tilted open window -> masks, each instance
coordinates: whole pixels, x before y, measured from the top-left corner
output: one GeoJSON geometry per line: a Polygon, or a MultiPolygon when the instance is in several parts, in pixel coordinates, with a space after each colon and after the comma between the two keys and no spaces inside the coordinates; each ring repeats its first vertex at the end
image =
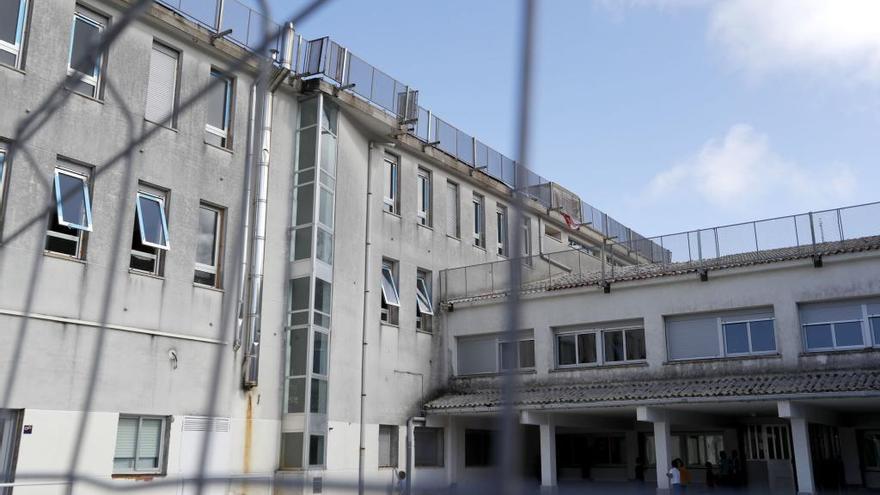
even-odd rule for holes
{"type": "Polygon", "coordinates": [[[87,175],[63,169],[56,169],[54,175],[54,198],[56,205],[56,211],[50,217],[45,246],[47,251],[77,258],[84,258],[85,234],[92,230],[91,207],[87,175]]]}
{"type": "Polygon", "coordinates": [[[94,98],[99,98],[102,76],[102,72],[104,53],[93,53],[93,47],[97,45],[108,22],[108,18],[77,5],[72,26],[68,68],[68,75],[75,76],[68,84],[70,89],[94,98]]]}
{"type": "Polygon", "coordinates": [[[400,307],[400,302],[399,295],[391,265],[387,264],[383,264],[382,273],[382,290],[383,300],[387,305],[391,306],[400,307]]]}
{"type": "Polygon", "coordinates": [[[150,188],[148,192],[142,189],[136,196],[136,209],[132,237],[130,268],[137,271],[161,276],[164,269],[164,253],[170,248],[167,222],[165,209],[167,198],[164,193],[150,188]]]}
{"type": "Polygon", "coordinates": [[[139,230],[141,243],[145,246],[166,250],[170,248],[167,223],[164,207],[165,199],[145,193],[138,193],[137,198],[137,213],[139,230]]]}
{"type": "Polygon", "coordinates": [[[58,224],[69,228],[88,231],[92,231],[92,221],[89,192],[86,177],[72,172],[55,169],[55,192],[57,208],[58,224]]]}
{"type": "Polygon", "coordinates": [[[424,276],[419,276],[417,279],[417,290],[416,294],[419,311],[423,314],[430,315],[434,315],[431,293],[424,276]]]}

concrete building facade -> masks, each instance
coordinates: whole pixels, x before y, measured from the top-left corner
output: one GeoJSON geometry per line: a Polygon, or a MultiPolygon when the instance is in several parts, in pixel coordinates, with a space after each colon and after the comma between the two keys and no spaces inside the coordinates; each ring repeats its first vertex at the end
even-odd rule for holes
{"type": "Polygon", "coordinates": [[[527,474],[549,488],[565,477],[611,480],[654,479],[665,490],[663,469],[673,454],[686,455],[692,435],[704,458],[720,447],[747,452],[748,435],[763,439],[766,480],[811,494],[820,483],[800,456],[818,434],[812,424],[830,425],[824,434],[858,469],[847,463],[847,481],[872,487],[877,482],[862,447],[878,439],[866,417],[876,410],[873,343],[879,290],[875,239],[825,247],[825,267],[816,270],[800,253],[767,263],[622,280],[628,267],[670,269],[674,250],[629,230],[559,185],[530,174],[525,184],[515,184],[518,164],[417,106],[417,94],[326,38],[304,41],[286,27],[272,44],[271,68],[260,76],[260,43],[242,34],[231,15],[215,17],[151,2],[134,21],[128,0],[9,0],[0,7],[0,334],[0,490],[20,494],[101,493],[127,488],[152,493],[351,493],[361,487],[385,492],[401,485],[401,470],[415,489],[479,482],[491,463],[494,388],[501,371],[521,370],[523,391],[606,383],[628,388],[669,381],[814,373],[816,382],[843,380],[840,396],[791,392],[739,395],[721,405],[696,392],[685,408],[674,395],[606,402],[552,396],[521,408],[527,474]],[[747,347],[692,359],[696,344],[679,356],[668,335],[671,324],[688,344],[709,319],[716,323],[721,346],[727,324],[747,347]],[[510,262],[524,265],[523,329],[516,342],[499,341],[510,262]],[[588,472],[574,453],[585,447],[609,458],[588,472]],[[859,306],[862,319],[818,321],[811,318],[859,306]],[[524,223],[513,225],[513,194],[524,196],[524,223]],[[789,434],[787,456],[766,451],[789,434]],[[858,320],[863,345],[850,344],[858,320]],[[521,239],[522,252],[511,252],[513,235],[521,239]],[[841,308],[821,305],[844,298],[841,308]],[[808,335],[820,344],[804,348],[808,335]]]}

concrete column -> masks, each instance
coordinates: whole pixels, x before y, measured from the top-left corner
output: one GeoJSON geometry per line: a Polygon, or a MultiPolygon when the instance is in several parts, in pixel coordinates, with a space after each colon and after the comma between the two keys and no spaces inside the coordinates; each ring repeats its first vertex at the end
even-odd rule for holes
{"type": "Polygon", "coordinates": [[[812,494],[816,493],[814,479],[812,469],[812,462],[809,441],[809,431],[807,418],[802,417],[791,417],[790,422],[796,470],[796,476],[798,488],[798,494],[812,494]]]}
{"type": "Polygon", "coordinates": [[[657,488],[658,493],[668,493],[670,490],[670,482],[666,475],[671,467],[671,444],[672,440],[670,423],[665,420],[661,421],[655,421],[653,424],[654,433],[657,488]]]}
{"type": "Polygon", "coordinates": [[[446,427],[444,433],[444,462],[446,470],[446,483],[448,487],[455,487],[458,481],[460,464],[464,462],[464,451],[460,449],[460,432],[458,422],[455,417],[449,416],[447,420],[446,427]]]}
{"type": "Polygon", "coordinates": [[[838,429],[842,461],[844,466],[845,481],[847,485],[860,485],[863,483],[857,442],[856,437],[855,429],[842,427],[838,429]]]}
{"type": "Polygon", "coordinates": [[[539,425],[540,437],[541,479],[541,493],[554,493],[557,485],[556,441],[556,426],[551,422],[539,425]]]}
{"type": "Polygon", "coordinates": [[[639,455],[638,436],[638,431],[625,431],[625,446],[627,455],[626,464],[627,467],[626,476],[628,480],[634,480],[636,476],[636,460],[639,455]]]}

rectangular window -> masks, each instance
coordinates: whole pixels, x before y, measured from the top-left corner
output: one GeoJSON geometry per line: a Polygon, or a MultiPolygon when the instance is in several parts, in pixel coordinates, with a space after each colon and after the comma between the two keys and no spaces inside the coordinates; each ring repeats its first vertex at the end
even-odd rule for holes
{"type": "Polygon", "coordinates": [[[475,246],[485,248],[486,239],[485,238],[485,218],[484,199],[482,195],[473,192],[472,204],[473,206],[473,242],[475,246]]]}
{"type": "Polygon", "coordinates": [[[863,433],[862,440],[862,459],[865,469],[873,471],[880,471],[880,431],[867,431],[863,433]]]}
{"type": "Polygon", "coordinates": [[[421,225],[432,226],[432,183],[431,172],[421,168],[419,168],[417,176],[417,193],[418,205],[417,216],[421,225]]]}
{"type": "Polygon", "coordinates": [[[460,236],[460,203],[459,188],[458,184],[451,182],[447,182],[446,215],[447,234],[458,239],[460,236]]]}
{"type": "Polygon", "coordinates": [[[97,45],[108,22],[107,18],[77,4],[74,16],[71,32],[68,66],[68,75],[73,77],[68,84],[70,89],[88,96],[96,98],[100,97],[104,53],[96,54],[93,49],[97,45]]]}
{"type": "Polygon", "coordinates": [[[432,283],[432,278],[430,272],[418,269],[416,281],[416,302],[417,300],[416,328],[425,331],[431,331],[432,318],[434,314],[432,293],[431,289],[432,283]]]}
{"type": "Polygon", "coordinates": [[[414,462],[416,467],[444,467],[444,432],[443,428],[417,427],[414,430],[414,439],[415,447],[414,462]]]}
{"type": "MultiPolygon", "coordinates": [[[[21,428],[21,411],[5,409],[0,409],[0,483],[12,483],[14,480],[15,467],[21,428]]],[[[0,488],[0,493],[6,494],[3,488],[0,488]]]]}
{"type": "Polygon", "coordinates": [[[220,269],[222,261],[223,210],[202,203],[199,208],[198,233],[194,279],[195,283],[212,287],[220,287],[220,269]]]}
{"type": "Polygon", "coordinates": [[[397,281],[397,263],[390,260],[383,260],[381,279],[382,298],[381,305],[381,321],[393,324],[398,324],[398,313],[400,305],[400,300],[397,281]]]}
{"type": "Polygon", "coordinates": [[[544,232],[545,236],[549,237],[557,241],[562,242],[562,234],[560,230],[550,225],[545,224],[544,232]]]}
{"type": "MultiPolygon", "coordinates": [[[[875,347],[880,346],[880,316],[873,316],[869,318],[872,331],[873,344],[875,347]]],[[[2,192],[2,188],[0,188],[0,192],[2,192]]]]}
{"type": "Polygon", "coordinates": [[[774,328],[774,323],[773,319],[746,321],[726,323],[722,324],[725,346],[726,355],[752,354],[776,351],[774,328]]]}
{"type": "Polygon", "coordinates": [[[136,212],[133,231],[130,265],[131,269],[161,276],[164,257],[164,252],[170,249],[168,229],[166,215],[166,195],[157,191],[142,191],[137,192],[136,201],[136,212]]]}
{"type": "Polygon", "coordinates": [[[498,349],[498,360],[501,370],[522,369],[531,369],[535,366],[534,343],[533,339],[510,342],[500,342],[498,349]]]}
{"type": "Polygon", "coordinates": [[[58,168],[54,174],[54,196],[56,207],[54,214],[50,214],[50,218],[45,247],[47,251],[83,259],[86,233],[92,230],[92,222],[90,198],[87,172],[81,167],[76,168],[84,173],[58,168]]]}
{"type": "Polygon", "coordinates": [[[313,434],[309,436],[309,466],[319,466],[324,464],[325,452],[325,437],[322,435],[317,435],[313,434]]]}
{"type": "Polygon", "coordinates": [[[493,454],[494,432],[487,430],[481,430],[465,429],[465,467],[487,467],[491,465],[493,454]]]}
{"type": "Polygon", "coordinates": [[[18,68],[21,64],[26,29],[27,7],[27,0],[2,0],[0,3],[0,63],[18,68]]]}
{"type": "Polygon", "coordinates": [[[623,362],[642,361],[646,360],[645,334],[643,328],[626,328],[613,330],[593,329],[582,331],[567,331],[556,336],[557,367],[568,367],[623,362]]]}
{"type": "Polygon", "coordinates": [[[674,360],[717,358],[736,356],[776,353],[775,329],[772,308],[755,310],[735,311],[711,314],[668,317],[666,321],[666,335],[669,359],[674,360]]]}
{"type": "Polygon", "coordinates": [[[318,277],[315,277],[314,288],[314,311],[313,324],[319,327],[326,329],[330,329],[330,318],[332,302],[332,284],[318,277]]]}
{"type": "Polygon", "coordinates": [[[400,215],[399,179],[399,162],[397,158],[391,155],[386,155],[384,162],[384,194],[383,198],[385,211],[400,215]]]}
{"type": "MultiPolygon", "coordinates": [[[[654,434],[646,434],[644,437],[644,444],[645,460],[646,466],[656,466],[656,454],[654,438],[654,434]]],[[[672,434],[670,440],[670,459],[682,458],[682,447],[681,436],[677,434],[672,434]]]]}
{"type": "Polygon", "coordinates": [[[457,360],[457,375],[467,375],[496,373],[506,370],[527,369],[534,369],[535,363],[534,336],[532,331],[522,331],[516,341],[502,341],[502,335],[497,334],[463,337],[459,337],[456,342],[457,360]]]}
{"type": "Polygon", "coordinates": [[[281,458],[280,467],[283,469],[303,468],[303,432],[282,432],[281,451],[281,458]]]}
{"type": "Polygon", "coordinates": [[[151,54],[149,71],[145,112],[145,118],[153,123],[165,124],[167,119],[167,126],[175,127],[174,119],[176,107],[178,86],[177,82],[179,70],[179,52],[155,41],[154,40],[151,54]]]}
{"type": "Polygon", "coordinates": [[[617,435],[606,436],[590,436],[588,440],[588,450],[590,454],[590,460],[592,465],[603,466],[620,466],[625,464],[625,437],[617,435]]]}
{"type": "Polygon", "coordinates": [[[508,208],[502,205],[498,205],[496,211],[497,237],[497,254],[500,256],[509,256],[508,235],[508,208]]]}
{"type": "Polygon", "coordinates": [[[164,470],[164,460],[166,448],[166,418],[150,416],[133,416],[121,415],[119,418],[113,467],[113,474],[162,474],[164,470]]]}
{"type": "Polygon", "coordinates": [[[206,96],[207,111],[206,134],[206,142],[219,147],[231,148],[231,137],[230,132],[232,108],[233,80],[218,70],[212,68],[210,73],[212,86],[206,96]]]}
{"type": "Polygon", "coordinates": [[[522,235],[522,256],[526,259],[526,263],[531,264],[531,260],[529,259],[532,254],[531,235],[531,220],[528,216],[523,216],[522,235]]]}
{"type": "Polygon", "coordinates": [[[880,311],[880,299],[872,299],[802,304],[799,309],[805,347],[808,352],[854,349],[880,345],[880,319],[877,315],[880,311]]]}
{"type": "Polygon", "coordinates": [[[723,435],[719,434],[704,434],[688,434],[686,437],[686,465],[701,468],[708,462],[715,466],[719,466],[721,457],[720,453],[724,450],[723,435]]]}
{"type": "Polygon", "coordinates": [[[398,432],[399,428],[395,425],[379,425],[378,454],[378,465],[380,468],[387,467],[398,467],[398,432]]]}

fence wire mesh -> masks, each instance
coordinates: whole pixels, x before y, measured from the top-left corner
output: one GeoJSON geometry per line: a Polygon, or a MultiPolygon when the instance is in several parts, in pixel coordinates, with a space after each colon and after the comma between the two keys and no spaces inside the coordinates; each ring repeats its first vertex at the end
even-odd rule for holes
{"type": "MultiPolygon", "coordinates": [[[[177,493],[248,493],[251,488],[257,493],[397,493],[409,489],[400,483],[334,481],[330,476],[316,485],[313,478],[210,471],[209,461],[218,449],[229,448],[212,444],[213,435],[204,435],[198,453],[198,468],[194,477],[169,474],[136,476],[134,483],[93,475],[94,469],[87,461],[94,420],[88,413],[98,410],[97,403],[107,404],[107,397],[99,397],[99,386],[107,380],[104,367],[108,354],[123,351],[112,347],[110,332],[120,327],[110,321],[119,282],[113,267],[124,266],[123,258],[128,252],[130,217],[116,215],[106,272],[92,295],[101,309],[94,325],[97,331],[88,353],[73,358],[85,366],[82,390],[75,390],[73,432],[72,450],[54,458],[70,460],[45,470],[19,469],[10,480],[0,480],[0,493],[48,490],[54,493],[126,492],[177,493]]],[[[284,26],[300,23],[324,5],[327,0],[312,0],[284,23],[273,22],[267,0],[260,0],[258,10],[234,0],[128,0],[121,2],[120,14],[71,56],[70,66],[103,70],[102,58],[158,4],[208,30],[211,43],[224,37],[246,50],[225,66],[225,73],[254,73],[256,101],[267,90],[275,70],[284,70],[278,54],[282,49],[284,26]]],[[[305,43],[299,37],[293,43],[292,77],[320,72],[387,111],[411,119],[417,128],[428,125],[411,89],[352,55],[345,57],[341,48],[325,38],[305,43]]],[[[225,82],[219,76],[177,101],[173,112],[144,127],[136,109],[127,104],[126,88],[119,87],[112,77],[102,77],[100,91],[121,105],[123,142],[91,171],[90,181],[121,178],[113,195],[115,203],[103,205],[121,212],[138,189],[137,157],[161,129],[172,128],[176,118],[191,112],[197,103],[213,97],[225,82]]],[[[14,132],[0,159],[0,178],[8,177],[9,164],[31,164],[33,177],[46,177],[36,166],[41,160],[33,154],[32,141],[50,128],[53,118],[70,103],[76,87],[84,80],[82,72],[71,70],[65,79],[39,96],[43,99],[14,124],[14,132]]],[[[17,328],[11,329],[13,345],[5,351],[8,363],[0,392],[0,411],[15,407],[14,398],[28,367],[24,361],[35,337],[32,327],[42,316],[33,310],[41,296],[44,262],[43,256],[31,256],[33,260],[25,270],[31,282],[21,288],[22,308],[17,328]]],[[[210,419],[220,413],[221,401],[232,392],[226,389],[233,343],[239,343],[234,331],[244,316],[235,306],[244,304],[227,297],[218,326],[222,330],[216,339],[200,339],[215,344],[213,352],[202,356],[210,361],[200,409],[210,419]]],[[[80,199],[75,188],[53,195],[57,188],[49,179],[30,185],[36,196],[48,199],[3,234],[0,255],[12,256],[16,241],[50,226],[61,205],[73,204],[80,199]]],[[[514,459],[516,424],[512,408],[500,423],[504,447],[497,454],[504,459],[498,479],[507,481],[491,485],[495,493],[514,493],[519,490],[514,459]]],[[[445,135],[439,120],[434,116],[431,137],[472,165],[476,157],[466,149],[474,140],[451,127],[453,138],[445,135]]],[[[252,190],[249,178],[237,199],[242,216],[237,223],[247,225],[252,190]]],[[[533,3],[527,0],[524,15],[527,36],[523,48],[524,55],[531,49],[533,3]]],[[[524,82],[520,151],[525,153],[528,84],[524,82]]],[[[255,132],[246,144],[250,154],[260,156],[264,144],[255,132]]],[[[240,259],[245,248],[240,241],[226,246],[231,259],[240,259]]],[[[244,284],[243,265],[228,277],[244,284]]],[[[440,488],[431,493],[466,493],[464,489],[440,488]]],[[[522,79],[527,82],[531,68],[527,56],[522,79]]],[[[511,160],[495,158],[498,163],[508,162],[505,177],[511,177],[511,160]]],[[[227,285],[230,294],[239,294],[242,287],[227,285]]],[[[511,306],[511,329],[516,325],[514,306],[511,306]]],[[[249,446],[274,450],[267,455],[276,456],[275,446],[249,446]]],[[[81,325],[83,321],[67,318],[68,324],[81,325]]],[[[17,218],[25,213],[13,204],[17,218]]],[[[489,161],[482,152],[476,163],[489,161]]],[[[515,269],[510,275],[515,284],[518,279],[515,269]]],[[[158,253],[152,260],[160,263],[158,253]]]]}

